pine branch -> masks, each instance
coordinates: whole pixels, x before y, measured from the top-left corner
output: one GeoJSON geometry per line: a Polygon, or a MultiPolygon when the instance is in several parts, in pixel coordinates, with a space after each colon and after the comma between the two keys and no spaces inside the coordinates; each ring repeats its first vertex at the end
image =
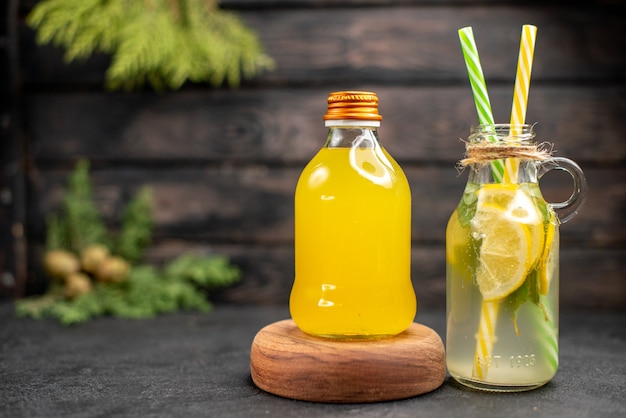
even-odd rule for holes
{"type": "Polygon", "coordinates": [[[138,262],[142,257],[145,250],[151,241],[153,225],[152,208],[152,190],[144,186],[139,192],[130,202],[123,213],[120,233],[116,240],[115,253],[123,257],[132,263],[138,262]]]}
{"type": "MultiPolygon", "coordinates": [[[[109,243],[107,230],[93,201],[91,181],[89,175],[89,163],[85,160],[80,160],[77,164],[69,179],[68,190],[62,202],[62,218],[58,221],[51,221],[61,223],[66,230],[65,240],[54,238],[59,242],[66,242],[68,249],[78,254],[90,245],[109,243]]],[[[59,224],[50,224],[50,228],[60,228],[59,224]]]]}
{"type": "Polygon", "coordinates": [[[65,226],[61,220],[58,215],[52,215],[47,219],[46,238],[46,250],[52,250],[66,248],[69,246],[67,239],[66,229],[65,226]]]}
{"type": "Polygon", "coordinates": [[[189,254],[185,254],[171,261],[165,268],[164,276],[187,280],[200,286],[208,288],[213,287],[227,286],[238,281],[240,277],[240,273],[238,269],[230,264],[227,258],[218,256],[205,257],[189,254]]]}
{"type": "Polygon", "coordinates": [[[98,51],[112,55],[112,62],[105,75],[107,88],[130,90],[142,86],[147,83],[157,90],[180,88],[186,82],[207,82],[214,86],[227,84],[231,87],[237,87],[243,78],[251,78],[263,71],[273,69],[274,61],[264,53],[257,37],[235,14],[219,9],[215,1],[205,0],[162,0],[140,1],[114,0],[43,0],[35,6],[26,21],[37,32],[37,42],[41,44],[51,43],[66,49],[64,58],[68,62],[87,58],[98,51]]]}
{"type": "Polygon", "coordinates": [[[34,319],[42,319],[50,314],[50,309],[57,303],[63,300],[63,296],[61,292],[56,292],[50,291],[43,296],[26,298],[20,300],[16,302],[16,313],[18,317],[30,317],[34,319]]]}

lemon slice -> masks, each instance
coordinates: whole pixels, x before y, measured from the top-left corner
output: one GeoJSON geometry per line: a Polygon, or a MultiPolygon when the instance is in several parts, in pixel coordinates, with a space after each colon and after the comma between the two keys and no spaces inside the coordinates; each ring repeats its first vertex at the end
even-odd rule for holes
{"type": "Polygon", "coordinates": [[[499,300],[511,294],[523,284],[530,270],[536,266],[544,249],[544,235],[542,219],[533,199],[521,189],[519,184],[490,184],[482,187],[477,192],[477,204],[476,213],[472,221],[472,237],[481,241],[480,252],[476,273],[476,280],[484,301],[492,301],[499,300]]]}
{"type": "Polygon", "coordinates": [[[462,258],[460,255],[464,249],[466,250],[469,239],[468,239],[466,230],[464,230],[459,221],[457,209],[455,210],[449,220],[446,230],[446,259],[449,265],[456,265],[462,258]]]}
{"type": "Polygon", "coordinates": [[[497,183],[495,184],[483,184],[477,191],[477,196],[480,203],[490,203],[504,208],[508,207],[509,203],[514,200],[520,189],[519,184],[507,183],[497,183]]]}
{"type": "MultiPolygon", "coordinates": [[[[553,264],[555,260],[554,254],[558,251],[558,248],[553,248],[553,244],[555,243],[556,230],[557,226],[554,213],[551,213],[550,217],[550,221],[547,225],[547,227],[544,250],[542,255],[540,264],[539,287],[540,294],[545,295],[548,293],[551,279],[552,277],[553,264]]],[[[558,241],[556,245],[558,246],[558,241]]]]}
{"type": "Polygon", "coordinates": [[[530,234],[527,227],[520,223],[509,220],[506,215],[506,211],[500,207],[492,204],[483,204],[477,211],[473,221],[473,233],[476,238],[482,238],[482,242],[476,272],[476,280],[484,301],[494,301],[504,298],[516,290],[523,284],[529,270],[528,263],[531,253],[530,234]]]}
{"type": "Polygon", "coordinates": [[[490,204],[497,206],[504,211],[503,216],[507,217],[511,222],[517,222],[526,226],[530,235],[529,243],[531,252],[528,260],[529,264],[534,265],[538,262],[541,255],[544,251],[545,236],[543,219],[535,201],[525,192],[521,185],[506,183],[504,184],[491,184],[483,185],[477,192],[477,208],[490,204]]]}

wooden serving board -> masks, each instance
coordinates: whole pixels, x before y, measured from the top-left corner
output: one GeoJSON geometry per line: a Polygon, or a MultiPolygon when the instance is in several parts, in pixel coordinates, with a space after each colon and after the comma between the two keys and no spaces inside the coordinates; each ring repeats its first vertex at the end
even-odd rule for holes
{"type": "Polygon", "coordinates": [[[414,322],[408,330],[394,337],[372,340],[339,340],[315,337],[302,332],[292,320],[283,320],[268,325],[258,332],[252,343],[250,364],[252,379],[258,387],[270,393],[298,400],[333,403],[351,403],[374,402],[408,398],[429,392],[439,387],[445,379],[445,354],[442,340],[433,329],[414,322]]]}

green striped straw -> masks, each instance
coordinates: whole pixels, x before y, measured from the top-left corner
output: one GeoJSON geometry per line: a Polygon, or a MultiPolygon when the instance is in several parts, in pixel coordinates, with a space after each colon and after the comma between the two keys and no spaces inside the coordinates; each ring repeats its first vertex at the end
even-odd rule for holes
{"type": "Polygon", "coordinates": [[[546,363],[551,369],[552,373],[556,373],[559,361],[558,354],[558,330],[557,323],[558,319],[552,309],[552,304],[542,296],[541,299],[545,302],[541,305],[545,308],[545,316],[537,313],[533,317],[533,329],[535,333],[535,337],[540,343],[537,349],[539,353],[543,356],[546,363]]]}
{"type": "MultiPolygon", "coordinates": [[[[471,27],[464,27],[458,31],[463,54],[465,61],[478,115],[480,125],[494,125],[494,120],[484,77],[476,45],[471,27]]],[[[491,170],[496,182],[501,182],[504,174],[504,162],[500,160],[494,160],[491,164],[491,170]]],[[[490,140],[495,141],[495,137],[490,140]]]]}
{"type": "MultiPolygon", "coordinates": [[[[494,125],[494,120],[477,49],[471,27],[465,27],[458,31],[462,50],[468,72],[480,125],[494,125]]],[[[499,301],[487,302],[483,301],[481,305],[481,312],[478,330],[476,334],[476,345],[472,372],[472,376],[481,380],[487,380],[488,367],[476,360],[480,358],[489,358],[492,354],[493,346],[495,342],[495,331],[499,315],[499,301]]],[[[501,184],[504,174],[504,160],[493,160],[490,164],[491,171],[495,181],[501,184]]],[[[495,137],[488,136],[488,140],[496,141],[495,137]]]]}

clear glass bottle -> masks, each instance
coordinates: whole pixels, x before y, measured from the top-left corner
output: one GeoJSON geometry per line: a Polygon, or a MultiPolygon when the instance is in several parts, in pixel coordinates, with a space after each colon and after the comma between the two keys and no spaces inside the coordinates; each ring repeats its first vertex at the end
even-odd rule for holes
{"type": "Polygon", "coordinates": [[[586,180],[580,168],[570,159],[553,157],[537,148],[532,125],[515,126],[503,124],[474,126],[468,142],[469,176],[463,196],[447,225],[446,239],[447,293],[447,325],[446,354],[448,371],[457,381],[474,388],[496,391],[518,391],[536,388],[550,381],[558,368],[559,264],[559,225],[574,216],[586,197],[586,180]],[[542,175],[553,169],[567,170],[574,181],[574,191],[568,202],[549,204],[544,200],[538,182],[542,175]]]}
{"type": "Polygon", "coordinates": [[[290,310],[292,318],[301,330],[314,335],[335,338],[376,338],[394,335],[406,330],[413,321],[416,311],[416,300],[410,276],[411,252],[411,194],[407,180],[401,168],[379,143],[377,131],[382,118],[378,112],[378,99],[375,93],[356,91],[332,92],[328,98],[328,112],[324,117],[328,132],[325,144],[304,169],[298,181],[295,196],[295,278],[290,297],[290,310]]]}

